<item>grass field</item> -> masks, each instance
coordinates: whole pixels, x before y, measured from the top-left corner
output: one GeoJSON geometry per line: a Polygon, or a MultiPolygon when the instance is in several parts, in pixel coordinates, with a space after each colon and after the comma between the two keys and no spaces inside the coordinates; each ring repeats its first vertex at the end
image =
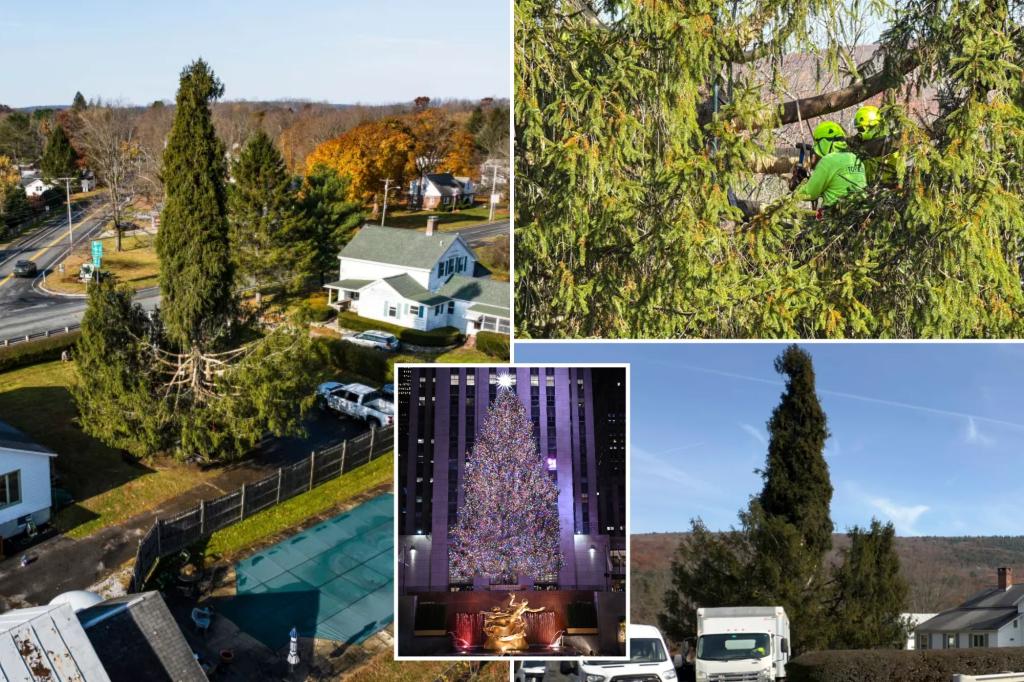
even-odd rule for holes
{"type": "Polygon", "coordinates": [[[231,557],[283,531],[298,528],[303,522],[329,510],[365,491],[392,480],[394,461],[393,453],[388,453],[346,474],[231,526],[213,534],[204,549],[204,557],[224,559],[231,557]]]}
{"type": "Polygon", "coordinates": [[[192,488],[206,478],[215,476],[215,472],[205,472],[177,463],[137,463],[123,458],[120,451],[108,447],[83,432],[74,422],[77,411],[67,387],[73,376],[72,365],[57,361],[35,365],[0,374],[0,420],[6,421],[57,453],[54,464],[61,477],[60,485],[73,493],[76,503],[60,512],[53,520],[54,524],[72,538],[80,538],[154,508],[169,499],[192,488]]]}
{"type": "MultiPolygon", "coordinates": [[[[438,231],[454,231],[477,225],[488,223],[489,207],[485,205],[477,205],[473,207],[452,212],[445,210],[389,210],[384,224],[393,227],[425,230],[428,216],[434,215],[438,216],[438,231]]],[[[509,212],[507,208],[498,207],[495,214],[495,222],[509,219],[509,212]]]]}
{"type": "MultiPolygon", "coordinates": [[[[122,282],[128,283],[135,290],[158,285],[159,265],[156,252],[154,235],[131,236],[122,237],[122,251],[117,253],[115,236],[102,239],[103,245],[102,269],[114,275],[122,282]]],[[[78,272],[82,263],[91,260],[90,243],[82,243],[65,261],[63,274],[54,272],[46,279],[46,288],[60,293],[77,294],[85,294],[87,285],[78,280],[78,272]]]]}
{"type": "Polygon", "coordinates": [[[498,661],[485,663],[479,671],[472,671],[473,662],[451,660],[431,662],[422,661],[408,662],[395,662],[391,652],[386,651],[379,654],[345,678],[351,682],[391,682],[395,680],[402,680],[410,682],[447,682],[464,679],[468,682],[505,682],[509,679],[508,662],[498,661]]]}

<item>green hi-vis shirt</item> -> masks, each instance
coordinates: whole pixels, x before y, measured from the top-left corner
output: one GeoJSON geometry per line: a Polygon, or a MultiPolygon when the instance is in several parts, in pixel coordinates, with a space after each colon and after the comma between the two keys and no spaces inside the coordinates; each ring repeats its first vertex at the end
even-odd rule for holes
{"type": "Polygon", "coordinates": [[[811,175],[797,190],[797,197],[802,200],[813,200],[823,197],[823,206],[830,206],[849,193],[863,190],[867,185],[864,165],[857,155],[848,151],[837,151],[823,157],[816,165],[811,175]]]}

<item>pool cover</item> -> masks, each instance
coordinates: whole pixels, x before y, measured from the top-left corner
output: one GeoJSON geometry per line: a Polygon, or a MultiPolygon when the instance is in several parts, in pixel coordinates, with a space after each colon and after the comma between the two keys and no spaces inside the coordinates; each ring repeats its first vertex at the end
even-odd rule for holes
{"type": "Polygon", "coordinates": [[[358,644],[393,620],[393,494],[383,494],[330,520],[311,528],[236,564],[236,594],[215,607],[247,633],[275,650],[287,644],[289,631],[294,625],[301,635],[358,644]]]}

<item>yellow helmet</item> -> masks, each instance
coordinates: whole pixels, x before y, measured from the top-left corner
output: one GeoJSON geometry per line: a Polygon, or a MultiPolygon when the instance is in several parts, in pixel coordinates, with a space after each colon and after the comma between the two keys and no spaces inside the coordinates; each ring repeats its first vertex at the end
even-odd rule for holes
{"type": "Polygon", "coordinates": [[[863,139],[871,139],[877,135],[880,130],[881,116],[878,107],[871,105],[866,105],[859,108],[855,114],[854,119],[854,124],[863,139]]]}
{"type": "Polygon", "coordinates": [[[823,157],[835,150],[842,150],[846,149],[845,136],[845,132],[839,124],[833,121],[824,121],[816,126],[812,132],[812,136],[814,140],[814,150],[819,157],[823,157]]]}

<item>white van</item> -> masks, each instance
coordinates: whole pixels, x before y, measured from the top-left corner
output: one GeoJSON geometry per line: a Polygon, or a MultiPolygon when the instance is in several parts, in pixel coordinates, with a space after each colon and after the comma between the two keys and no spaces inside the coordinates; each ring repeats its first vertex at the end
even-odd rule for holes
{"type": "Polygon", "coordinates": [[[629,638],[629,660],[620,661],[606,660],[585,660],[581,662],[579,670],[579,682],[606,682],[613,679],[624,678],[648,679],[655,676],[663,682],[676,680],[677,676],[675,668],[662,635],[656,627],[648,625],[630,624],[628,628],[629,638]]]}

